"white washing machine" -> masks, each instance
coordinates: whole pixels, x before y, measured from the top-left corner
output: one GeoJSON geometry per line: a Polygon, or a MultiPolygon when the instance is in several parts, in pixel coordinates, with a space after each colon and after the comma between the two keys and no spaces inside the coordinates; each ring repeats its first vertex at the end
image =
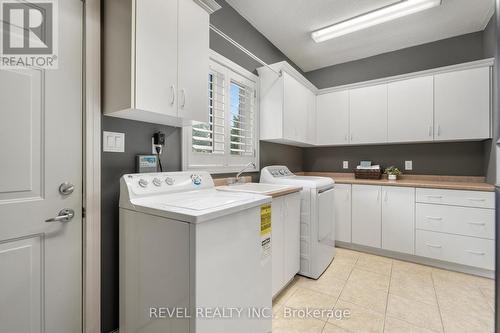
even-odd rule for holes
{"type": "Polygon", "coordinates": [[[211,175],[205,172],[171,172],[165,173],[131,174],[121,177],[120,210],[120,333],[140,332],[177,333],[212,333],[228,332],[267,333],[271,331],[271,301],[270,209],[271,197],[256,194],[215,191],[211,175]]]}
{"type": "Polygon", "coordinates": [[[334,181],[329,177],[299,176],[294,174],[285,166],[269,166],[261,170],[260,183],[268,183],[294,185],[302,187],[301,196],[301,224],[300,237],[301,241],[300,250],[300,270],[299,274],[315,279],[319,278],[329,265],[333,259],[335,254],[334,217],[334,181]]]}

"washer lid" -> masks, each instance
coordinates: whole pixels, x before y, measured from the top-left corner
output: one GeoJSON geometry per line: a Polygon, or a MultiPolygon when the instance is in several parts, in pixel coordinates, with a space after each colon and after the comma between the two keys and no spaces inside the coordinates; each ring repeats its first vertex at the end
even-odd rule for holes
{"type": "Polygon", "coordinates": [[[144,213],[192,223],[198,223],[214,219],[226,215],[235,213],[270,202],[272,198],[268,196],[248,193],[224,192],[213,189],[206,189],[204,190],[199,190],[158,195],[133,199],[130,201],[130,205],[120,205],[120,207],[137,211],[144,213]]]}

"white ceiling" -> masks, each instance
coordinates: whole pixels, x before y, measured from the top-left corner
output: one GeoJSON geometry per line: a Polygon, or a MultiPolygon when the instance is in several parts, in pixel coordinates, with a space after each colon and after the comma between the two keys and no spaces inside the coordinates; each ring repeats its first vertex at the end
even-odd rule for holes
{"type": "Polygon", "coordinates": [[[227,2],[303,70],[307,71],[354,60],[472,32],[483,30],[494,12],[494,0],[442,0],[441,6],[372,27],[321,43],[316,44],[309,35],[312,31],[349,18],[400,1],[398,0],[227,0],[227,2]]]}

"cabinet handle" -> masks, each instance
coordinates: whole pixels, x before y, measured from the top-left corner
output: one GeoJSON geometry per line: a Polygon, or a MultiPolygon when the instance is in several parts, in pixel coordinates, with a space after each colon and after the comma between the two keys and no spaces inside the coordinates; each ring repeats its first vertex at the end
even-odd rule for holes
{"type": "Polygon", "coordinates": [[[346,143],[348,140],[348,136],[349,135],[345,134],[345,139],[346,143]]]}
{"type": "Polygon", "coordinates": [[[432,134],[432,125],[429,125],[428,130],[428,134],[431,138],[432,134]]]}
{"type": "Polygon", "coordinates": [[[384,201],[387,202],[388,200],[388,193],[386,190],[385,195],[384,201]]]}
{"type": "Polygon", "coordinates": [[[351,132],[350,136],[350,140],[352,143],[353,139],[353,135],[351,132]]]}
{"type": "Polygon", "coordinates": [[[185,89],[181,89],[180,93],[181,92],[182,99],[180,100],[182,101],[180,107],[183,108],[184,108],[186,101],[186,94],[185,89]]]}
{"type": "Polygon", "coordinates": [[[431,244],[427,243],[426,245],[430,247],[437,248],[442,248],[442,246],[440,245],[431,244]]]}
{"type": "Polygon", "coordinates": [[[439,221],[444,219],[442,217],[438,217],[426,216],[427,219],[434,220],[439,220],[439,221]]]}
{"type": "Polygon", "coordinates": [[[467,222],[472,225],[484,226],[487,224],[483,222],[467,222]]]}
{"type": "Polygon", "coordinates": [[[440,136],[441,134],[441,129],[440,125],[438,125],[437,130],[437,135],[440,136]]]}
{"type": "Polygon", "coordinates": [[[483,198],[468,198],[468,200],[478,202],[484,202],[487,200],[483,198]]]}
{"type": "Polygon", "coordinates": [[[436,195],[428,195],[425,197],[429,198],[438,199],[442,199],[443,197],[444,196],[436,195]]]}
{"type": "Polygon", "coordinates": [[[485,255],[486,253],[484,252],[471,250],[467,250],[465,251],[471,254],[480,255],[485,255]]]}
{"type": "Polygon", "coordinates": [[[171,94],[170,105],[173,105],[175,101],[175,86],[173,85],[170,86],[171,94]]]}

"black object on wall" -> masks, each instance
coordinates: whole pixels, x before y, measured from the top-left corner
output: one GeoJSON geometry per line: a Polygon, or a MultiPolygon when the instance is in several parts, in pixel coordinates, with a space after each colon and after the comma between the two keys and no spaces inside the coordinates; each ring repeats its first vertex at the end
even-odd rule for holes
{"type": "Polygon", "coordinates": [[[370,160],[375,164],[381,164],[382,167],[395,166],[407,174],[455,175],[484,176],[485,171],[482,142],[461,142],[459,143],[438,143],[358,146],[324,147],[308,148],[304,149],[304,162],[303,167],[304,171],[352,172],[361,160],[370,160]],[[404,171],[404,160],[413,160],[413,171],[404,171]],[[342,169],[342,161],[349,161],[349,170],[342,169]]]}
{"type": "Polygon", "coordinates": [[[166,143],[161,156],[164,171],[181,171],[181,129],[177,128],[104,116],[102,116],[102,130],[125,133],[125,153],[102,152],[101,177],[101,302],[101,326],[102,332],[110,332],[118,328],[118,320],[119,264],[118,239],[119,213],[118,209],[119,189],[119,179],[124,174],[136,172],[135,156],[139,154],[152,154],[151,137],[156,131],[163,131],[166,135],[166,143]]]}

